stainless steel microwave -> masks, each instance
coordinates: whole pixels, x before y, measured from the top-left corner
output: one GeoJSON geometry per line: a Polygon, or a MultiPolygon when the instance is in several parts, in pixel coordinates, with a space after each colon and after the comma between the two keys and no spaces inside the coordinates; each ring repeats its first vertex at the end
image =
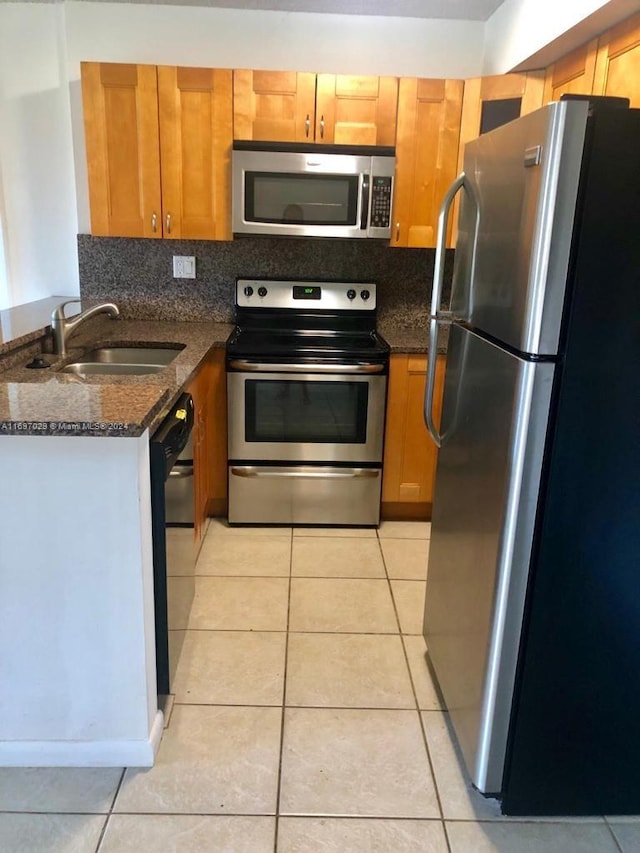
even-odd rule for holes
{"type": "Polygon", "coordinates": [[[236,234],[313,237],[367,238],[390,239],[391,233],[393,187],[395,166],[395,149],[390,147],[306,144],[234,141],[232,155],[232,231],[236,234]]]}

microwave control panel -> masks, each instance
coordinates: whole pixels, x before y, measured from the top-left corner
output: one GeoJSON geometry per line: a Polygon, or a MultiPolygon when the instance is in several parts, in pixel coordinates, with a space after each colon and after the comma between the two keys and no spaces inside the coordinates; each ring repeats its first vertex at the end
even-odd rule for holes
{"type": "Polygon", "coordinates": [[[391,217],[392,177],[385,177],[373,176],[372,181],[371,224],[374,227],[389,228],[391,217]]]}

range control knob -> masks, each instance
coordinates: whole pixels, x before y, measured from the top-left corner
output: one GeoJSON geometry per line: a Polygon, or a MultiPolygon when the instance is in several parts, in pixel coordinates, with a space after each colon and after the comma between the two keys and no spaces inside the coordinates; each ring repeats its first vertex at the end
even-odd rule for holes
{"type": "Polygon", "coordinates": [[[365,301],[369,299],[370,295],[370,291],[366,289],[363,289],[360,294],[361,298],[365,301]]]}
{"type": "Polygon", "coordinates": [[[346,294],[349,300],[353,300],[356,296],[356,291],[353,289],[349,289],[346,294]]]}
{"type": "Polygon", "coordinates": [[[250,286],[245,286],[244,289],[244,294],[246,297],[250,297],[253,295],[254,291],[252,287],[250,286]]]}
{"type": "Polygon", "coordinates": [[[267,288],[266,288],[263,286],[258,289],[258,295],[261,297],[263,297],[267,295],[267,288]]]}

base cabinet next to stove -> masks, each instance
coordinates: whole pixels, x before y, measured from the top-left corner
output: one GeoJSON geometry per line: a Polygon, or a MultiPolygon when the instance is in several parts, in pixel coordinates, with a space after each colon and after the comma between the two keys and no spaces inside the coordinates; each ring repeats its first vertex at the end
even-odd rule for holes
{"type": "MultiPolygon", "coordinates": [[[[431,519],[437,449],[430,436],[424,422],[424,402],[427,362],[427,355],[395,353],[391,354],[386,418],[382,492],[382,519],[431,519]]],[[[437,357],[435,394],[436,404],[436,419],[439,424],[444,374],[445,356],[441,355],[437,357]]]]}
{"type": "Polygon", "coordinates": [[[225,354],[223,349],[212,349],[185,390],[192,395],[194,403],[193,449],[194,453],[194,488],[195,536],[199,540],[204,530],[205,521],[208,516],[225,516],[227,509],[227,458],[225,354]]]}

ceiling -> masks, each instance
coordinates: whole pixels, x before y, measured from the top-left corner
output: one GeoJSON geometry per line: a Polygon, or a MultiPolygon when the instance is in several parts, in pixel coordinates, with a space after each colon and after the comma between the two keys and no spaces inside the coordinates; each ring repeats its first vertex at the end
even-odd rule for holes
{"type": "Polygon", "coordinates": [[[505,0],[86,0],[86,2],[133,2],[157,4],[203,6],[252,10],[272,10],[276,11],[402,17],[408,17],[432,19],[452,19],[485,21],[505,0]]]}

